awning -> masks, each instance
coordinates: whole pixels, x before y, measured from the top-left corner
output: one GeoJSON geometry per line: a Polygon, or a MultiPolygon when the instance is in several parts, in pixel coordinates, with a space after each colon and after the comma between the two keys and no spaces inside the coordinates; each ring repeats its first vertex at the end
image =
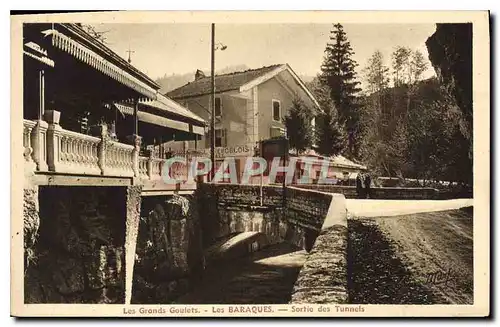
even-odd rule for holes
{"type": "Polygon", "coordinates": [[[51,67],[54,67],[54,61],[47,57],[47,52],[43,49],[37,44],[33,42],[28,42],[24,44],[23,53],[29,57],[38,61],[51,67]]]}
{"type": "MultiPolygon", "coordinates": [[[[147,123],[169,128],[200,135],[204,135],[204,129],[196,126],[191,125],[188,123],[177,121],[149,113],[145,112],[139,110],[137,114],[138,120],[147,123]]],[[[128,115],[133,115],[133,108],[127,105],[115,103],[116,108],[122,113],[128,115]]]]}
{"type": "Polygon", "coordinates": [[[51,35],[52,46],[64,51],[97,70],[143,95],[151,99],[156,99],[157,94],[156,90],[146,84],[101,56],[83,45],[62,33],[54,29],[50,29],[42,32],[46,37],[51,35]]]}
{"type": "Polygon", "coordinates": [[[162,110],[194,120],[204,125],[206,124],[206,121],[183,106],[171,99],[159,93],[156,100],[150,100],[140,101],[140,103],[154,108],[162,110]]]}

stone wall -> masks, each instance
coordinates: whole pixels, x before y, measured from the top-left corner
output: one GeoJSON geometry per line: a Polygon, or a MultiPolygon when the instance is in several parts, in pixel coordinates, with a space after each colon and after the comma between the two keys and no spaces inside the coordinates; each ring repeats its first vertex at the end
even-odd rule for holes
{"type": "Polygon", "coordinates": [[[345,197],[340,194],[332,194],[290,187],[287,191],[293,189],[293,197],[286,200],[297,204],[290,205],[297,211],[297,215],[308,217],[313,213],[323,214],[323,220],[319,234],[315,239],[306,261],[300,272],[294,287],[290,303],[294,304],[305,303],[347,303],[348,298],[347,283],[347,242],[348,238],[347,225],[347,213],[345,205],[345,197]],[[302,206],[300,204],[309,199],[310,204],[302,206]]]}
{"type": "MultiPolygon", "coordinates": [[[[375,187],[370,189],[371,191],[371,198],[376,199],[405,199],[409,200],[412,199],[416,200],[431,199],[438,199],[442,198],[438,190],[433,188],[411,188],[389,187],[375,187]]],[[[347,198],[356,198],[358,197],[355,186],[342,186],[323,184],[324,185],[314,184],[304,184],[302,185],[293,185],[296,187],[304,189],[311,189],[331,193],[342,194],[347,198]]]]}
{"type": "Polygon", "coordinates": [[[200,184],[195,195],[197,199],[201,225],[203,232],[203,244],[205,248],[226,237],[241,232],[255,231],[265,233],[269,238],[270,243],[281,242],[287,233],[283,210],[284,201],[282,188],[277,186],[266,186],[262,188],[262,197],[260,191],[260,187],[256,185],[208,184],[200,184]]]}
{"type": "Polygon", "coordinates": [[[39,213],[39,229],[36,233],[36,197],[36,192],[25,191],[25,223],[25,235],[28,239],[31,253],[27,259],[29,263],[25,268],[25,303],[125,303],[125,265],[124,251],[126,206],[126,187],[69,187],[41,186],[38,191],[39,213]]]}
{"type": "Polygon", "coordinates": [[[165,303],[170,303],[187,292],[202,272],[204,268],[204,262],[201,239],[201,229],[197,206],[193,197],[173,195],[174,196],[165,196],[143,197],[141,208],[141,218],[137,242],[136,259],[132,292],[132,303],[152,304],[165,303]]]}
{"type": "Polygon", "coordinates": [[[199,211],[202,216],[203,244],[206,249],[218,241],[241,232],[259,232],[267,235],[267,244],[275,244],[285,241],[300,247],[310,248],[319,231],[327,209],[324,203],[325,199],[321,195],[316,198],[307,199],[299,196],[295,193],[301,189],[287,188],[284,192],[282,186],[262,186],[262,195],[260,185],[205,184],[201,184],[197,191],[197,195],[199,206],[199,211]]]}

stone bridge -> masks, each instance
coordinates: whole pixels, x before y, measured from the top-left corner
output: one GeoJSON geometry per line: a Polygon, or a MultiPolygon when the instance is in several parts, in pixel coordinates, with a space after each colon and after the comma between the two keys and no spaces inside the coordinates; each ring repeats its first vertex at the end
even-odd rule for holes
{"type": "MultiPolygon", "coordinates": [[[[192,195],[142,196],[140,187],[73,187],[51,186],[40,187],[35,193],[25,189],[25,289],[25,303],[171,303],[181,299],[203,283],[208,284],[203,276],[224,262],[230,265],[245,256],[271,254],[278,257],[290,258],[289,253],[302,253],[293,273],[286,275],[290,287],[283,291],[287,301],[302,302],[345,302],[347,297],[346,288],[346,266],[347,236],[345,199],[343,195],[289,187],[216,184],[201,184],[192,195]],[[326,293],[328,298],[317,298],[326,293]]],[[[266,277],[289,269],[289,265],[280,266],[261,258],[266,264],[252,265],[258,269],[265,268],[266,277]]],[[[282,281],[272,279],[269,292],[282,281]]],[[[225,270],[235,270],[239,264],[234,265],[225,270]]],[[[220,278],[220,270],[214,274],[220,278]]]]}

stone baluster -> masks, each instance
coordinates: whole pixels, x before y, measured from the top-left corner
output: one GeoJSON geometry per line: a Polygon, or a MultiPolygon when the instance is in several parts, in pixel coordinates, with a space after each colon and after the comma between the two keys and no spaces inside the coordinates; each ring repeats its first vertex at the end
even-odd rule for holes
{"type": "Polygon", "coordinates": [[[59,157],[60,148],[61,140],[61,134],[62,128],[59,124],[60,112],[55,110],[46,110],[44,113],[44,118],[48,125],[46,134],[47,156],[47,161],[48,169],[51,171],[57,172],[60,164],[59,157]]]}
{"type": "Polygon", "coordinates": [[[36,169],[36,164],[34,160],[33,159],[33,154],[32,139],[31,141],[33,129],[35,127],[35,123],[30,121],[29,125],[24,124],[23,137],[23,144],[24,150],[23,154],[25,161],[24,166],[25,172],[30,173],[28,174],[33,174],[36,169]]]}

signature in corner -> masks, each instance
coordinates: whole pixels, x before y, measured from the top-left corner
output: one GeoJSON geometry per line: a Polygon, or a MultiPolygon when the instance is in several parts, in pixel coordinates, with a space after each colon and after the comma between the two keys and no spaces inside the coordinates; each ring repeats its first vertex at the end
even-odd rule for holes
{"type": "MultiPolygon", "coordinates": [[[[446,271],[437,271],[430,273],[424,274],[425,282],[427,284],[450,286],[449,282],[450,283],[460,275],[450,268],[446,271]]],[[[406,275],[397,283],[401,285],[410,282],[410,275],[406,275]]]]}

